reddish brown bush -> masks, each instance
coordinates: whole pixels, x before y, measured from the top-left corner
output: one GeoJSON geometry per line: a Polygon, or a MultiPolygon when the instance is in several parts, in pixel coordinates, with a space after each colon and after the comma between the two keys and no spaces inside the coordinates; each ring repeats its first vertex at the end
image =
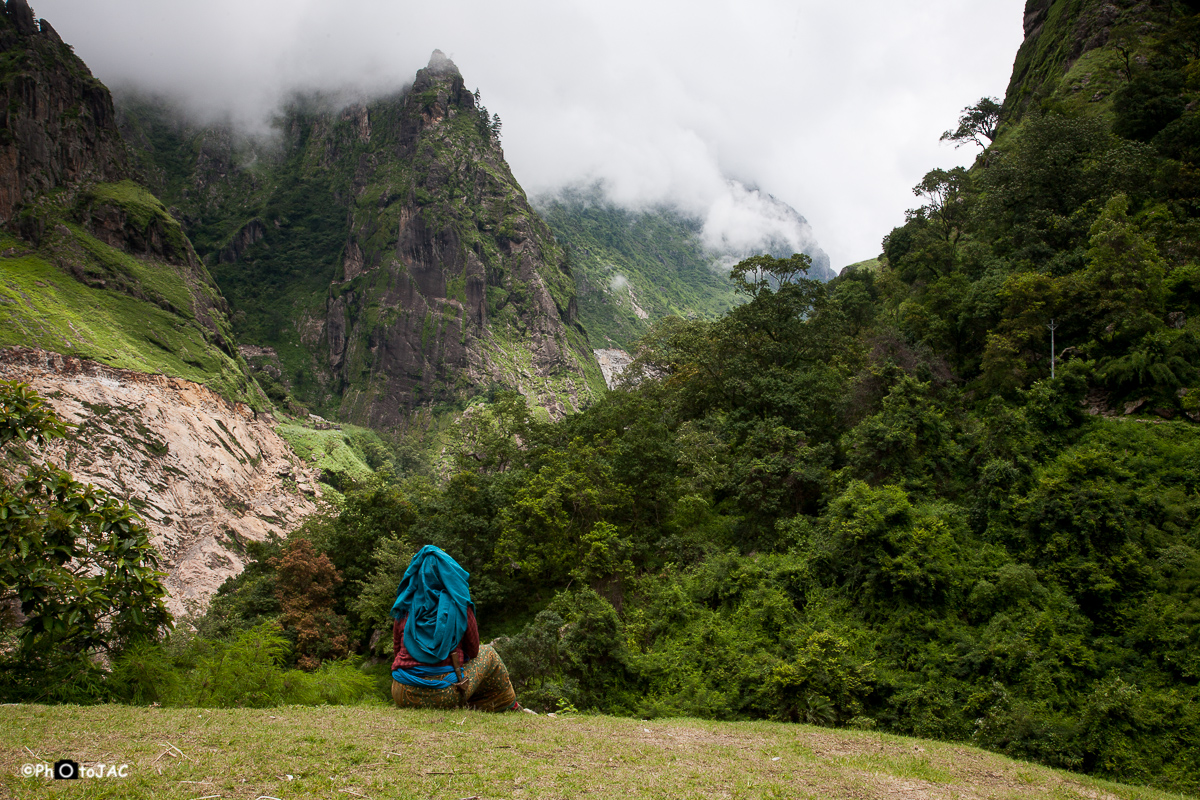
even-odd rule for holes
{"type": "Polygon", "coordinates": [[[297,663],[302,669],[313,670],[324,660],[341,658],[348,654],[349,640],[346,619],[334,611],[334,590],[343,580],[327,555],[317,553],[308,539],[291,539],[284,548],[282,555],[271,562],[277,569],[276,596],[280,603],[283,613],[281,622],[286,630],[295,632],[297,639],[296,647],[297,663]]]}

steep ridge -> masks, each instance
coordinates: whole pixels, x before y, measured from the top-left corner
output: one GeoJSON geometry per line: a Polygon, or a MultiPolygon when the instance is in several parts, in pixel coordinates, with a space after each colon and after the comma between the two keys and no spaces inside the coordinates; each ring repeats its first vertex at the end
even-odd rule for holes
{"type": "MultiPolygon", "coordinates": [[[[1011,130],[1029,111],[1055,110],[1087,115],[1104,115],[1112,112],[1114,97],[1130,83],[1139,83],[1175,57],[1165,57],[1168,49],[1188,49],[1195,23],[1188,18],[1200,11],[1200,2],[1192,0],[1156,3],[1146,2],[1115,3],[1110,0],[1027,0],[1023,22],[1025,37],[1014,62],[1013,72],[1005,95],[1003,120],[1011,130]]],[[[1192,81],[1181,81],[1174,89],[1191,88],[1192,81]]]]}
{"type": "Polygon", "coordinates": [[[1133,46],[1147,34],[1151,34],[1165,20],[1157,20],[1158,5],[1165,5],[1169,18],[1174,4],[1130,3],[1119,4],[1103,0],[1027,0],[1023,22],[1025,38],[1017,54],[1005,101],[1006,116],[1009,122],[1015,122],[1034,104],[1059,94],[1059,89],[1066,88],[1065,95],[1078,95],[1089,104],[1103,102],[1121,84],[1114,72],[1116,65],[1112,45],[1133,46]],[[1087,79],[1062,85],[1064,76],[1078,65],[1087,79]],[[1097,66],[1101,75],[1094,75],[1097,66]]]}
{"type": "Polygon", "coordinates": [[[0,225],[10,224],[18,207],[49,191],[89,179],[102,182],[119,180],[127,174],[127,156],[113,121],[113,111],[108,90],[96,80],[45,20],[38,25],[26,0],[9,0],[0,18],[0,98],[4,102],[0,114],[0,225]]]}
{"type": "Polygon", "coordinates": [[[451,60],[437,51],[409,89],[388,97],[341,107],[322,97],[297,98],[284,111],[275,148],[261,142],[241,142],[230,128],[196,126],[158,101],[132,97],[123,102],[121,123],[147,174],[178,213],[235,310],[235,325],[244,344],[272,348],[290,392],[325,414],[376,427],[402,424],[415,412],[448,403],[459,403],[496,385],[514,387],[555,416],[577,408],[604,384],[577,316],[573,277],[561,247],[532,208],[502,157],[498,118],[489,118],[451,60]]]}
{"type": "Polygon", "coordinates": [[[163,373],[207,384],[227,397],[265,408],[266,401],[233,343],[226,304],[177,223],[157,199],[132,181],[127,154],[116,126],[110,95],[44,19],[37,25],[25,0],[9,0],[0,21],[0,88],[7,102],[0,120],[0,226],[0,345],[26,345],[94,359],[116,367],[163,373]]]}

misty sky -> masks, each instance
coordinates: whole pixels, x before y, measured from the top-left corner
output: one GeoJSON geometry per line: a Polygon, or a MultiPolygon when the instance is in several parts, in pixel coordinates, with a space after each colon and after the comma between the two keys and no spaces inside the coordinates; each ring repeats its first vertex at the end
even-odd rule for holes
{"type": "Polygon", "coordinates": [[[698,214],[710,213],[727,190],[722,175],[758,187],[793,205],[808,221],[835,268],[879,254],[881,239],[917,201],[910,190],[929,169],[971,163],[976,149],[939,143],[941,131],[953,127],[962,108],[987,95],[1002,97],[1021,38],[1023,0],[791,0],[607,0],[515,0],[511,1],[307,0],[32,0],[36,15],[46,18],[101,79],[112,87],[131,82],[185,96],[192,109],[213,114],[231,113],[245,124],[259,127],[282,93],[294,87],[393,89],[406,83],[438,47],[457,62],[469,88],[480,88],[484,104],[503,119],[503,145],[515,175],[531,195],[574,180],[603,178],[616,200],[628,205],[670,201],[698,214]]]}

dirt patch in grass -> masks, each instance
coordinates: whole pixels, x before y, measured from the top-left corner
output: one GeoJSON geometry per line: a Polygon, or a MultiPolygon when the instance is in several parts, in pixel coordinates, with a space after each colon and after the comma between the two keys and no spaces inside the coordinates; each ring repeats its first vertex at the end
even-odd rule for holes
{"type": "Polygon", "coordinates": [[[963,798],[1059,798],[1063,800],[1112,800],[1178,797],[1147,789],[1121,786],[1027,764],[962,746],[869,733],[772,723],[720,723],[694,720],[644,721],[606,717],[401,711],[381,704],[355,707],[294,707],[260,710],[0,706],[0,798],[277,798],[624,798],[628,797],[745,798],[963,798]],[[127,764],[126,777],[88,778],[71,783],[21,775],[24,764],[52,763],[70,757],[86,767],[127,764]]]}

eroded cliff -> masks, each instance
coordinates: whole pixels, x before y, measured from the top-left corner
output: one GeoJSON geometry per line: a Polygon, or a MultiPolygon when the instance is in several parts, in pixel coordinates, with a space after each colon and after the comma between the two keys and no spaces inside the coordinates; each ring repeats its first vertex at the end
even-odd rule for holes
{"type": "Polygon", "coordinates": [[[93,484],[130,503],[147,522],[166,569],[170,611],[177,617],[204,608],[223,580],[242,572],[246,543],[289,531],[316,508],[317,478],[275,431],[271,415],[255,413],[248,405],[230,401],[202,385],[176,378],[111,368],[96,362],[28,348],[0,349],[0,379],[25,381],[41,394],[63,419],[77,426],[69,438],[52,443],[41,455],[69,470],[77,480],[93,484]]]}
{"type": "Polygon", "coordinates": [[[114,123],[114,115],[109,91],[97,80],[45,20],[36,21],[27,0],[8,0],[0,19],[0,143],[0,226],[11,222],[18,208],[48,191],[85,180],[114,181],[124,177],[127,166],[126,152],[114,123]]]}

